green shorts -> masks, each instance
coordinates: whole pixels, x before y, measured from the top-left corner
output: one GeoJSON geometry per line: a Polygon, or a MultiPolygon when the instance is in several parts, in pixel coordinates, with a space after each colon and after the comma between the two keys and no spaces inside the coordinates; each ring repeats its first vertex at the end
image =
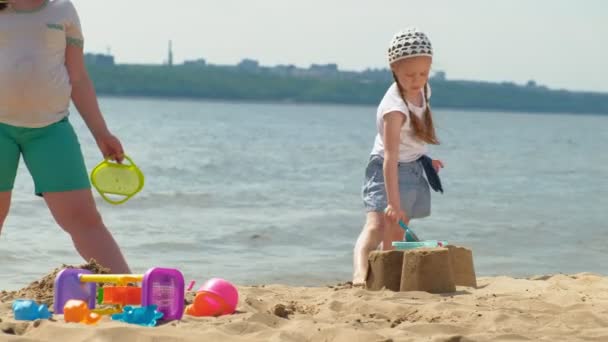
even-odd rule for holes
{"type": "Polygon", "coordinates": [[[58,122],[42,128],[32,128],[18,127],[0,123],[0,192],[12,191],[21,154],[32,176],[35,187],[35,193],[40,196],[46,192],[62,192],[90,188],[90,182],[78,140],[74,130],[67,117],[58,122]]]}

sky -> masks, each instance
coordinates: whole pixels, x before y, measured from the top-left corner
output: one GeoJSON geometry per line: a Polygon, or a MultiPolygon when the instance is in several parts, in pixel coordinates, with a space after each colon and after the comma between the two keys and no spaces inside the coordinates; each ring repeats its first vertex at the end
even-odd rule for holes
{"type": "Polygon", "coordinates": [[[84,51],[98,53],[112,52],[118,63],[162,63],[167,60],[168,41],[173,40],[174,63],[201,58],[212,64],[235,64],[244,58],[257,59],[262,65],[293,64],[304,68],[312,64],[337,63],[341,70],[358,70],[387,67],[386,50],[393,35],[403,28],[415,26],[426,32],[432,41],[435,53],[433,70],[445,71],[448,79],[458,79],[524,83],[530,79],[554,89],[584,90],[608,92],[608,1],[602,0],[386,0],[167,0],[72,0],[78,10],[86,40],[84,51]]]}

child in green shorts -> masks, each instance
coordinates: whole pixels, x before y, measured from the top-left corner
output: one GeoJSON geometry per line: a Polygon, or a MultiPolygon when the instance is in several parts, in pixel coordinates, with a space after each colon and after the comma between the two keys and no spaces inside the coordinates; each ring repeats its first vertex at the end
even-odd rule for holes
{"type": "Polygon", "coordinates": [[[9,210],[11,195],[19,161],[22,155],[34,181],[36,194],[42,196],[56,221],[71,237],[78,252],[86,260],[93,258],[114,273],[130,273],[130,269],[113,237],[104,224],[95,204],[78,139],[68,119],[68,107],[71,99],[94,137],[103,155],[121,161],[123,157],[123,149],[120,142],[108,129],[98,106],[95,91],[84,64],[83,49],[83,38],[77,13],[70,0],[0,0],[0,230],[9,210]]]}

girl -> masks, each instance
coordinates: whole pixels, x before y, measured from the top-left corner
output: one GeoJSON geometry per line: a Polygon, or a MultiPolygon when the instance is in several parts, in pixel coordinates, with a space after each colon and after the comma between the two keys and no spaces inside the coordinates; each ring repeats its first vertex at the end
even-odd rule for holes
{"type": "Polygon", "coordinates": [[[123,150],[120,142],[108,129],[99,108],[92,83],[85,68],[83,54],[83,38],[77,13],[70,0],[2,0],[0,7],[0,230],[9,210],[10,198],[21,154],[34,180],[36,194],[42,196],[56,221],[71,237],[78,252],[87,260],[93,258],[114,273],[130,273],[130,269],[111,234],[105,226],[96,208],[78,139],[68,119],[69,100],[72,100],[95,139],[103,155],[121,161],[123,157],[123,150]]]}
{"type": "Polygon", "coordinates": [[[432,46],[427,36],[413,27],[395,35],[388,50],[388,59],[395,81],[387,91],[378,108],[376,122],[378,132],[366,171],[366,177],[362,192],[367,214],[366,223],[355,245],[353,283],[358,284],[365,283],[367,274],[369,253],[382,244],[384,250],[392,250],[392,241],[403,240],[404,232],[399,225],[400,220],[407,224],[412,219],[430,216],[430,194],[429,185],[423,174],[426,170],[428,180],[433,180],[434,189],[440,190],[436,173],[443,165],[441,161],[426,157],[427,144],[439,144],[435,131],[428,101],[431,94],[430,88],[427,82],[432,61],[432,46]]]}

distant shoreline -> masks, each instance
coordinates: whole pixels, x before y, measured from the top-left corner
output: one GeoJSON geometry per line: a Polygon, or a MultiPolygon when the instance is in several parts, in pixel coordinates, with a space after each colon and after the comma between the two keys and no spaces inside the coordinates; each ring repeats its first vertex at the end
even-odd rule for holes
{"type": "MultiPolygon", "coordinates": [[[[279,73],[271,69],[261,69],[249,70],[236,67],[183,65],[176,66],[156,65],[99,65],[95,64],[87,66],[99,95],[108,96],[177,99],[200,99],[210,101],[328,105],[377,106],[392,82],[388,70],[359,73],[334,71],[317,76],[301,75],[294,73],[279,73]]],[[[435,108],[481,111],[543,113],[608,114],[608,94],[589,92],[575,92],[563,90],[553,90],[530,81],[524,86],[506,82],[501,83],[449,80],[442,76],[429,79],[434,93],[430,104],[435,108]]]]}
{"type": "MultiPolygon", "coordinates": [[[[196,97],[183,97],[175,96],[171,97],[163,96],[127,95],[104,94],[98,92],[97,94],[100,99],[106,98],[111,99],[154,100],[179,101],[204,102],[230,104],[235,104],[270,105],[298,105],[315,107],[324,106],[357,107],[369,107],[373,112],[378,105],[366,104],[338,103],[316,102],[280,101],[282,100],[254,100],[206,98],[196,97]]],[[[577,115],[600,116],[608,115],[608,113],[578,112],[564,112],[542,111],[508,110],[489,108],[468,108],[448,107],[433,105],[432,109],[465,112],[463,111],[483,113],[485,112],[498,113],[529,114],[554,115],[577,115]]]]}

